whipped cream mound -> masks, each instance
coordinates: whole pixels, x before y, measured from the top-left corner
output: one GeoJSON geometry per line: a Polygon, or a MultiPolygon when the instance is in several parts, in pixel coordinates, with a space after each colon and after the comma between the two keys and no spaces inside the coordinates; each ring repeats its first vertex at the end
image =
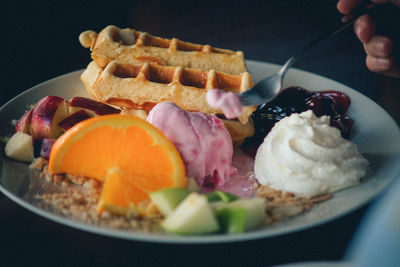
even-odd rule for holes
{"type": "Polygon", "coordinates": [[[316,117],[311,110],[299,114],[295,113],[275,124],[271,131],[266,137],[257,152],[255,162],[255,175],[259,183],[284,192],[291,192],[299,196],[310,197],[332,192],[358,184],[361,178],[366,174],[368,163],[359,151],[356,144],[343,138],[338,129],[330,126],[330,120],[329,116],[316,117]]]}

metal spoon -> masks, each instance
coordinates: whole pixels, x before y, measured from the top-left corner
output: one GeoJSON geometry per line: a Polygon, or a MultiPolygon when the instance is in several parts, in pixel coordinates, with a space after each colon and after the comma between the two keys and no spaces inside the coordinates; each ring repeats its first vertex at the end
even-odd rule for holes
{"type": "Polygon", "coordinates": [[[323,41],[339,33],[354,23],[357,18],[369,12],[375,5],[375,4],[370,1],[363,0],[353,10],[351,14],[345,16],[342,20],[342,24],[338,27],[322,33],[310,42],[303,46],[301,50],[293,56],[289,58],[277,73],[264,79],[258,83],[251,89],[238,95],[242,105],[245,106],[258,106],[271,100],[279,93],[282,88],[282,82],[285,75],[289,68],[301,57],[312,48],[323,41]]]}

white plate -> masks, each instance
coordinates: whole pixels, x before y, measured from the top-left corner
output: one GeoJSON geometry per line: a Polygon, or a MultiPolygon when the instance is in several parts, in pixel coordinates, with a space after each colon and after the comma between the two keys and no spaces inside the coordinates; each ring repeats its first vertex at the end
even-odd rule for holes
{"type": "MultiPolygon", "coordinates": [[[[33,205],[24,199],[29,186],[29,181],[28,165],[5,158],[1,152],[0,166],[1,170],[0,183],[0,190],[11,199],[20,205],[33,212],[56,222],[82,230],[103,235],[126,239],[154,242],[173,243],[204,243],[229,242],[271,237],[301,230],[325,223],[350,212],[366,203],[383,190],[394,177],[400,172],[400,132],[398,127],[391,117],[375,103],[366,97],[344,85],[320,76],[300,70],[291,69],[286,76],[284,86],[298,85],[310,90],[337,90],[342,91],[349,95],[352,101],[349,114],[355,121],[352,140],[358,144],[360,150],[370,162],[371,171],[360,185],[336,193],[332,199],[318,205],[310,211],[289,221],[250,232],[236,235],[178,236],[158,234],[149,234],[116,230],[89,225],[67,219],[43,210],[33,205]]],[[[27,104],[35,103],[44,96],[53,95],[70,98],[76,95],[88,96],[79,78],[81,70],[49,80],[26,91],[5,104],[0,110],[0,136],[11,135],[12,131],[11,120],[17,119],[23,114],[27,104]]],[[[277,65],[254,61],[248,61],[248,67],[256,82],[279,69],[277,65]]]]}

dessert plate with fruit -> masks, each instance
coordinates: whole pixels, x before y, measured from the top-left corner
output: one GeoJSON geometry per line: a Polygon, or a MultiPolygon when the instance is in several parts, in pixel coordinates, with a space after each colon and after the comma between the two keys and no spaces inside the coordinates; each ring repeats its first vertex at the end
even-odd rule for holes
{"type": "MultiPolygon", "coordinates": [[[[37,85],[11,100],[0,109],[1,136],[7,139],[13,135],[16,126],[20,133],[13,142],[2,143],[1,166],[0,189],[5,195],[26,209],[56,222],[89,232],[126,239],[170,243],[196,243],[229,242],[269,237],[297,231],[315,226],[345,215],[365,204],[385,188],[400,171],[400,131],[393,119],[373,101],[344,85],[315,74],[294,69],[289,71],[283,87],[299,86],[310,91],[339,91],[347,95],[352,102],[345,116],[337,117],[342,134],[358,146],[358,150],[369,163],[366,173],[361,179],[338,191],[321,189],[323,194],[313,193],[314,187],[288,187],[294,190],[298,189],[300,198],[288,193],[271,194],[276,202],[264,204],[262,191],[256,198],[249,198],[254,192],[248,184],[240,183],[241,187],[248,187],[248,192],[239,191],[233,187],[218,187],[215,181],[202,180],[203,189],[209,183],[215,183],[217,190],[203,190],[200,194],[198,186],[199,180],[187,178],[189,172],[194,179],[197,173],[188,171],[189,164],[185,159],[185,153],[173,137],[173,133],[159,130],[140,118],[140,114],[121,116],[115,107],[92,100],[80,79],[82,71],[72,72],[37,85]],[[49,159],[48,172],[53,173],[68,172],[74,174],[74,169],[85,170],[85,175],[95,179],[84,179],[78,175],[48,175],[40,169],[48,161],[28,163],[38,156],[49,159]],[[142,149],[140,155],[124,151],[130,160],[118,158],[128,144],[142,149]],[[68,200],[76,213],[60,209],[58,204],[65,204],[63,197],[69,194],[78,195],[68,200]],[[280,206],[282,213],[278,212],[280,198],[291,198],[289,205],[280,206]],[[109,145],[107,138],[123,140],[109,145]],[[132,184],[129,177],[141,176],[132,184]],[[32,132],[28,135],[23,135],[26,127],[32,132]],[[73,146],[79,146],[79,153],[73,150],[73,146]],[[314,200],[304,204],[305,198],[314,200]],[[351,135],[345,130],[352,127],[351,135]],[[32,147],[27,148],[26,143],[32,143],[32,147]],[[90,138],[82,133],[93,134],[90,138]]],[[[232,164],[235,170],[230,167],[223,171],[230,172],[237,171],[241,176],[254,172],[254,154],[245,152],[261,140],[251,139],[234,149],[232,164]]],[[[247,67],[255,83],[278,70],[280,66],[262,62],[247,60],[247,67]]],[[[229,150],[223,143],[226,138],[217,121],[213,134],[221,136],[217,143],[208,143],[207,147],[219,146],[209,152],[216,156],[214,160],[224,158],[219,150],[229,150]]],[[[257,156],[268,165],[270,160],[265,154],[256,156],[256,178],[263,182],[264,167],[257,167],[257,156]]],[[[162,130],[162,119],[150,113],[148,120],[162,130]]],[[[266,124],[264,115],[256,112],[252,118],[266,124]]],[[[285,158],[285,151],[272,151],[272,157],[285,158]]],[[[314,95],[313,105],[321,109],[325,105],[314,95]]],[[[296,119],[302,120],[316,120],[309,113],[296,119]]],[[[266,108],[274,117],[284,112],[266,108]]],[[[172,116],[176,106],[163,107],[172,116]]],[[[360,158],[357,164],[365,166],[367,162],[360,158]]],[[[329,170],[321,168],[321,172],[331,175],[329,170]]],[[[176,124],[182,119],[177,114],[176,124]]],[[[314,123],[319,125],[325,123],[319,120],[314,123]]],[[[340,172],[331,172],[338,175],[345,175],[340,172]]],[[[274,180],[269,180],[270,185],[274,185],[274,180]]],[[[213,119],[205,117],[207,123],[213,119]]],[[[325,132],[317,128],[316,133],[325,132]]],[[[337,133],[327,132],[329,136],[337,133]]]]}

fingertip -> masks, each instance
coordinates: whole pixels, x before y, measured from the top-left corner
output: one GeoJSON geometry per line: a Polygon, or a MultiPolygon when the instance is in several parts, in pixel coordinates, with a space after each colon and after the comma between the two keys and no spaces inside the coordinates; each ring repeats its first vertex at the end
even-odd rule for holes
{"type": "Polygon", "coordinates": [[[357,36],[360,40],[362,43],[366,43],[374,36],[375,32],[375,26],[373,23],[371,16],[368,14],[366,14],[357,19],[355,23],[354,24],[354,30],[357,36]]]}
{"type": "Polygon", "coordinates": [[[345,1],[339,0],[337,3],[336,8],[337,6],[338,11],[342,13],[343,14],[347,14],[349,11],[343,3],[345,1]]]}
{"type": "Polygon", "coordinates": [[[382,72],[387,71],[393,68],[394,66],[394,61],[392,57],[382,58],[384,57],[376,57],[369,55],[367,55],[366,60],[366,65],[370,71],[375,72],[382,72]]]}
{"type": "Polygon", "coordinates": [[[392,54],[393,50],[393,44],[392,40],[387,37],[378,35],[376,35],[371,38],[369,42],[365,43],[364,44],[364,48],[367,53],[368,54],[377,57],[388,57],[392,54]]]}
{"type": "Polygon", "coordinates": [[[378,73],[388,76],[398,78],[400,78],[400,70],[394,61],[393,58],[380,59],[369,56],[367,56],[366,61],[367,66],[369,70],[378,73]],[[384,67],[378,67],[376,64],[377,62],[384,63],[384,67]]]}
{"type": "Polygon", "coordinates": [[[340,12],[344,14],[348,14],[361,0],[339,0],[339,2],[337,4],[337,8],[340,12]]]}

